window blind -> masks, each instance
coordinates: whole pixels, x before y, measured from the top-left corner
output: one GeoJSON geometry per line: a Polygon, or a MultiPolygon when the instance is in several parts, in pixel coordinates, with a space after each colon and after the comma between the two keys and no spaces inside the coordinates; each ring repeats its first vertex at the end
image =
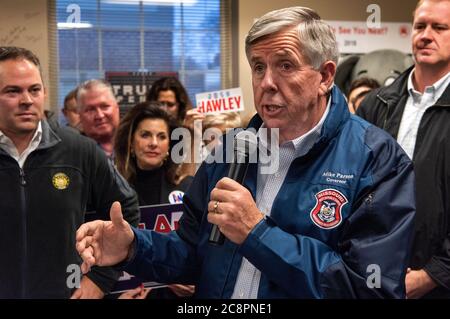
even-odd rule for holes
{"type": "Polygon", "coordinates": [[[53,63],[53,84],[56,88],[58,104],[61,106],[65,95],[83,81],[93,78],[104,78],[106,72],[176,72],[189,93],[191,99],[195,104],[195,93],[233,87],[232,62],[233,61],[231,25],[232,21],[232,0],[170,0],[148,1],[122,0],[51,0],[49,6],[49,30],[51,34],[49,46],[53,63]]]}

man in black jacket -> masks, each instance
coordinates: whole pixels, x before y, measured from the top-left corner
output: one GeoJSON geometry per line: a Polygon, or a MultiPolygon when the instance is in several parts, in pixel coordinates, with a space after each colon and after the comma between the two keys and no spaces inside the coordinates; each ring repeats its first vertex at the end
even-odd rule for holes
{"type": "Polygon", "coordinates": [[[406,71],[391,85],[371,93],[363,102],[357,112],[358,115],[389,132],[400,144],[414,161],[416,177],[416,193],[417,207],[415,233],[411,263],[406,278],[407,298],[450,298],[450,114],[450,0],[420,0],[415,10],[412,37],[412,49],[416,65],[406,71]]]}
{"type": "MultiPolygon", "coordinates": [[[[0,239],[0,249],[2,256],[0,267],[0,298],[69,298],[72,293],[76,266],[80,264],[80,259],[74,247],[76,229],[84,222],[87,205],[91,204],[98,214],[107,218],[111,203],[118,200],[125,207],[128,221],[136,225],[139,218],[137,199],[134,192],[112,166],[102,151],[91,140],[62,128],[49,126],[44,117],[44,100],[45,96],[39,61],[33,53],[25,49],[14,47],[0,47],[0,239]]],[[[115,284],[116,274],[112,269],[99,268],[90,275],[80,278],[80,286],[74,297],[83,298],[101,297],[115,284]]]]}

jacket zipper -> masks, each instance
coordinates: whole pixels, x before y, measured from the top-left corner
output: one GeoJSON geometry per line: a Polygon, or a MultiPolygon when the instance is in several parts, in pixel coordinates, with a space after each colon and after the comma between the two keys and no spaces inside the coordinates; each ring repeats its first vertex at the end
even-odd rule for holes
{"type": "Polygon", "coordinates": [[[377,93],[377,97],[385,104],[387,108],[385,118],[384,116],[383,127],[382,125],[383,130],[386,130],[386,126],[388,117],[390,110],[390,108],[389,103],[378,94],[377,93]]]}
{"type": "Polygon", "coordinates": [[[21,184],[20,191],[21,205],[23,232],[23,239],[22,237],[23,243],[22,249],[23,261],[21,267],[22,276],[21,277],[21,297],[22,299],[26,298],[26,288],[27,272],[26,274],[27,266],[26,268],[27,262],[27,225],[26,202],[25,185],[26,187],[25,173],[23,169],[19,167],[20,171],[20,186],[21,184]]]}

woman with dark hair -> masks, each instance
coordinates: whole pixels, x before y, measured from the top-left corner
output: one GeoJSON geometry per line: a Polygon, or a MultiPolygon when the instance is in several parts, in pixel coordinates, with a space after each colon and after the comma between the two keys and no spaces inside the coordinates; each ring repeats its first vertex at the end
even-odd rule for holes
{"type": "Polygon", "coordinates": [[[186,153],[191,154],[191,158],[189,158],[181,164],[180,173],[181,177],[195,174],[196,170],[196,164],[194,161],[194,152],[200,153],[200,149],[196,149],[194,146],[194,138],[201,138],[201,127],[197,126],[194,131],[194,121],[199,120],[199,121],[204,120],[205,116],[197,111],[193,106],[190,100],[186,90],[180,81],[174,77],[162,77],[153,83],[151,88],[147,95],[147,101],[157,101],[161,103],[163,108],[167,111],[176,122],[178,127],[184,127],[189,129],[191,133],[191,141],[190,145],[183,145],[187,149],[191,149],[186,153]]]}
{"type": "Polygon", "coordinates": [[[380,84],[375,79],[366,77],[362,77],[354,80],[351,84],[347,98],[348,102],[349,111],[354,114],[358,108],[360,104],[364,98],[371,90],[379,88],[380,84]]]}
{"type": "MultiPolygon", "coordinates": [[[[172,132],[176,127],[174,121],[158,102],[143,102],[131,108],[121,121],[115,139],[115,159],[118,170],[135,189],[141,206],[168,203],[170,193],[176,190],[184,192],[192,180],[191,176],[184,178],[181,182],[177,183],[178,178],[177,173],[180,166],[173,162],[170,156],[172,145],[170,138],[172,132]]],[[[150,298],[161,298],[186,297],[192,295],[194,291],[194,286],[174,285],[168,285],[169,289],[158,289],[150,294],[150,298]]]]}
{"type": "Polygon", "coordinates": [[[169,114],[177,121],[178,125],[183,125],[184,120],[186,116],[187,111],[193,108],[193,107],[186,90],[179,80],[174,77],[162,77],[153,83],[151,88],[147,95],[147,101],[156,101],[161,102],[169,114]]]}
{"type": "Polygon", "coordinates": [[[181,192],[192,178],[186,178],[177,183],[179,165],[175,164],[169,156],[173,143],[170,139],[171,133],[177,127],[167,112],[160,108],[160,104],[156,102],[143,102],[132,108],[123,118],[120,125],[115,138],[115,154],[117,169],[135,188],[139,198],[140,205],[148,205],[165,203],[169,202],[168,195],[176,186],[181,192]]]}

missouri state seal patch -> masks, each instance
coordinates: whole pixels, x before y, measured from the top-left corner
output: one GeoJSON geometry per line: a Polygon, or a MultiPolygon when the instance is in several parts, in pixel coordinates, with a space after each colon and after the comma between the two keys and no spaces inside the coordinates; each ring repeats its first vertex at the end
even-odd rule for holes
{"type": "Polygon", "coordinates": [[[342,216],[341,212],[342,208],[348,201],[346,197],[340,192],[334,189],[325,189],[315,194],[316,199],[316,203],[315,207],[311,210],[310,215],[313,222],[319,227],[325,229],[331,229],[338,226],[342,220],[342,216]]]}

